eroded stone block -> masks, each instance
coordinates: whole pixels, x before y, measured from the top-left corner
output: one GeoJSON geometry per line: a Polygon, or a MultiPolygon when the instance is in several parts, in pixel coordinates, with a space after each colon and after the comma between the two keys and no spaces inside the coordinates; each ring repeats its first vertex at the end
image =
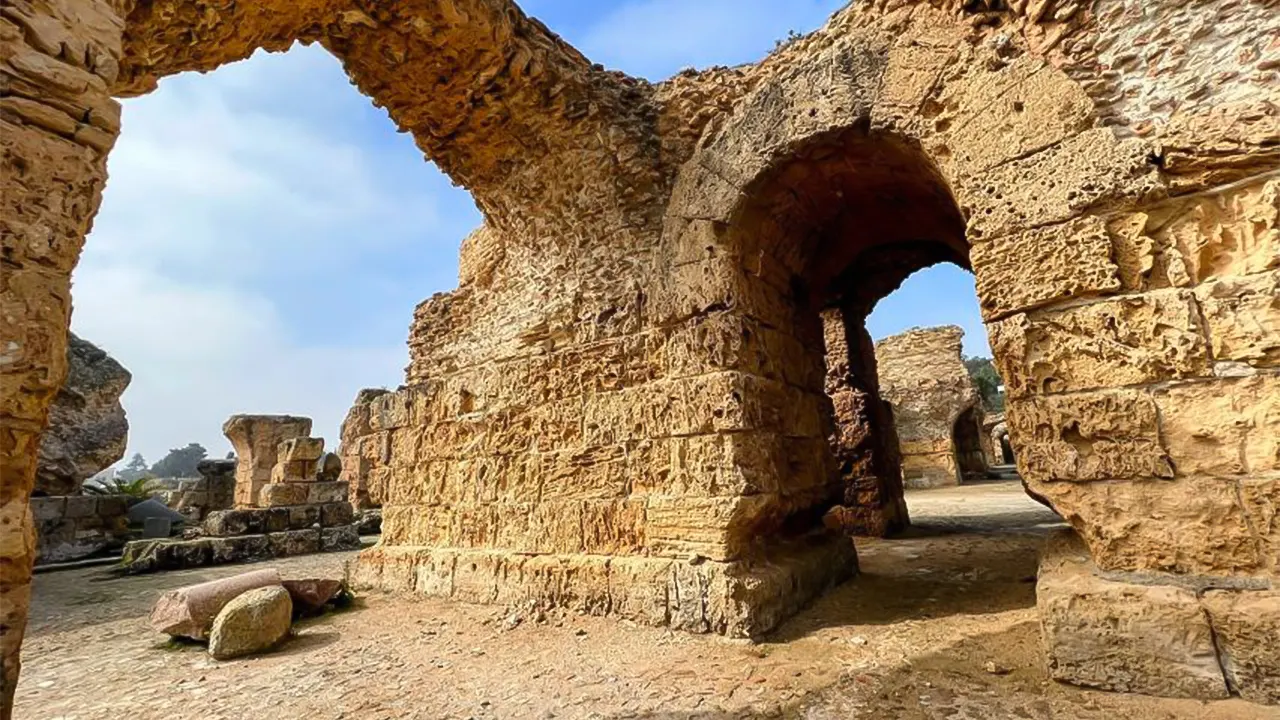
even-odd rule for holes
{"type": "Polygon", "coordinates": [[[1088,550],[1069,533],[1055,536],[1044,551],[1037,582],[1037,603],[1052,676],[1055,680],[1108,690],[1190,698],[1224,698],[1229,694],[1217,659],[1211,626],[1193,590],[1169,586],[1152,586],[1106,580],[1098,576],[1088,557],[1088,550]]]}
{"type": "Polygon", "coordinates": [[[1173,290],[1098,302],[1062,310],[1034,311],[989,324],[989,336],[996,361],[1010,397],[1088,390],[1211,375],[1208,344],[1200,328],[1199,313],[1192,293],[1173,290]]]}
{"type": "Polygon", "coordinates": [[[1129,478],[1173,478],[1173,464],[1160,440],[1157,407],[1149,393],[1137,390],[1109,390],[1071,395],[1035,397],[1009,401],[1006,410],[1010,433],[1018,445],[1018,466],[1025,479],[1031,482],[1084,481],[1129,478]]]}
{"type": "Polygon", "coordinates": [[[1219,654],[1231,689],[1249,701],[1264,704],[1280,704],[1280,591],[1213,590],[1204,594],[1202,602],[1213,628],[1219,654]]]}

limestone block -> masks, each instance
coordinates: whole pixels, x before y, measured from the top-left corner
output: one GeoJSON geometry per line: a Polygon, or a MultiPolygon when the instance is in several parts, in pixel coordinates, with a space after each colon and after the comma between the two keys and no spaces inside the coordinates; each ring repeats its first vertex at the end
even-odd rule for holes
{"type": "Polygon", "coordinates": [[[1100,127],[1088,130],[1025,158],[1018,159],[964,179],[955,188],[957,199],[969,220],[968,235],[976,241],[983,241],[1027,228],[1053,224],[1071,219],[1085,210],[1103,204],[1157,197],[1159,184],[1155,166],[1149,160],[1151,148],[1139,139],[1117,140],[1109,128],[1100,127]]]}
{"type": "Polygon", "coordinates": [[[1213,632],[1194,592],[1178,587],[1117,582],[1098,578],[1088,559],[1088,551],[1070,535],[1056,536],[1046,547],[1037,580],[1037,604],[1052,677],[1058,681],[1115,691],[1201,699],[1226,697],[1228,693],[1214,647],[1213,632]]]}
{"type": "Polygon", "coordinates": [[[650,498],[647,510],[647,533],[649,550],[660,556],[686,558],[697,554],[715,561],[731,560],[750,542],[755,533],[755,528],[777,510],[775,506],[778,500],[777,495],[754,495],[750,496],[705,498],[654,496],[650,498]]]}
{"type": "Polygon", "coordinates": [[[267,538],[273,556],[279,557],[319,553],[322,548],[322,541],[321,530],[306,529],[308,530],[291,530],[269,533],[267,538]]]}
{"type": "MultiPolygon", "coordinates": [[[[1027,53],[998,69],[975,73],[967,82],[950,83],[937,102],[957,105],[955,112],[945,118],[948,128],[942,140],[949,147],[956,173],[978,174],[992,167],[1066,141],[1091,126],[1095,105],[1077,82],[1036,56],[1027,53]]],[[[985,64],[974,62],[973,67],[987,69],[985,64]]]]}
{"type": "Polygon", "coordinates": [[[309,504],[320,504],[340,502],[346,501],[349,489],[346,483],[340,482],[325,483],[315,482],[301,486],[304,493],[302,502],[309,504]]]}
{"type": "Polygon", "coordinates": [[[256,508],[256,512],[260,513],[262,517],[263,528],[266,533],[281,531],[290,529],[290,525],[292,518],[291,508],[287,507],[256,508]]]}
{"type": "Polygon", "coordinates": [[[1112,247],[1103,219],[1092,216],[1059,224],[975,244],[969,252],[984,318],[995,321],[1014,312],[1030,310],[1060,300],[1104,294],[1120,289],[1119,269],[1112,260],[1112,247]]]}
{"type": "Polygon", "coordinates": [[[1254,575],[1264,570],[1269,560],[1257,530],[1268,525],[1252,526],[1268,512],[1265,495],[1250,498],[1250,506],[1241,508],[1242,489],[1235,480],[1198,476],[1173,480],[1129,480],[1081,485],[1073,483],[1032,484],[1033,491],[1046,498],[1059,513],[1079,531],[1096,563],[1105,570],[1152,571],[1208,575],[1254,575]]]}
{"type": "Polygon", "coordinates": [[[32,498],[30,503],[33,519],[38,522],[57,521],[66,517],[67,496],[56,496],[54,497],[44,497],[32,498]]]}
{"type": "Polygon", "coordinates": [[[296,505],[287,508],[289,513],[289,529],[308,529],[315,525],[322,525],[322,506],[318,505],[296,505]]]}
{"type": "Polygon", "coordinates": [[[209,565],[249,562],[273,557],[268,539],[265,535],[258,534],[233,537],[216,538],[206,538],[202,541],[208,545],[210,552],[209,565]]]}
{"type": "Polygon", "coordinates": [[[1210,375],[1208,347],[1200,328],[1198,310],[1191,292],[1173,290],[1098,302],[1062,310],[1042,310],[1018,315],[988,325],[993,353],[1010,398],[1033,394],[1077,391],[1210,375]]]}
{"type": "Polygon", "coordinates": [[[621,618],[649,625],[662,625],[667,621],[668,604],[667,579],[671,574],[674,561],[639,557],[617,557],[610,560],[609,571],[609,595],[611,612],[621,618]]]}
{"type": "Polygon", "coordinates": [[[320,552],[333,552],[360,549],[361,543],[357,528],[354,524],[349,524],[323,528],[320,533],[320,552]]]}
{"type": "Polygon", "coordinates": [[[309,502],[309,485],[300,483],[277,483],[273,482],[262,486],[258,494],[258,505],[262,507],[275,507],[301,505],[309,502]]]}
{"type": "Polygon", "coordinates": [[[291,462],[278,462],[272,469],[270,477],[270,483],[302,483],[315,481],[316,463],[309,461],[293,461],[291,462]]]}
{"type": "Polygon", "coordinates": [[[304,437],[289,438],[280,443],[277,449],[277,463],[289,463],[300,462],[313,464],[320,459],[324,452],[324,442],[323,438],[304,437]]]}
{"type": "Polygon", "coordinates": [[[225,660],[266,651],[278,644],[288,635],[292,619],[292,603],[289,592],[279,585],[248,590],[227,603],[218,614],[209,635],[209,653],[218,660],[225,660]]]}
{"type": "Polygon", "coordinates": [[[323,527],[329,527],[348,524],[352,522],[354,512],[350,503],[344,501],[340,502],[327,503],[320,506],[320,522],[323,527]]]}
{"type": "Polygon", "coordinates": [[[258,588],[281,585],[279,573],[273,569],[264,569],[182,588],[164,593],[151,611],[150,621],[153,628],[160,632],[199,640],[206,638],[215,618],[227,603],[244,592],[258,588]]]}
{"type": "Polygon", "coordinates": [[[1280,180],[1272,176],[1219,191],[1175,200],[1116,217],[1109,224],[1125,289],[1134,290],[1190,286],[1216,279],[1224,280],[1266,272],[1280,267],[1280,180]]]}
{"type": "Polygon", "coordinates": [[[1246,277],[1231,277],[1201,285],[1195,290],[1211,342],[1213,357],[1216,361],[1235,361],[1259,368],[1280,367],[1280,270],[1246,277]]]}
{"type": "Polygon", "coordinates": [[[1280,591],[1242,591],[1212,590],[1204,594],[1202,602],[1212,625],[1226,678],[1232,690],[1251,702],[1276,705],[1280,703],[1280,591]]]}
{"type": "Polygon", "coordinates": [[[1017,444],[1019,470],[1028,482],[1084,481],[1126,478],[1173,478],[1173,463],[1160,440],[1157,407],[1150,394],[1137,390],[1108,390],[1073,395],[1036,397],[1009,400],[1006,411],[1011,435],[1017,444]]]}
{"type": "Polygon", "coordinates": [[[1260,376],[1173,384],[1155,389],[1152,393],[1159,412],[1161,433],[1178,474],[1192,476],[1200,474],[1221,475],[1241,475],[1280,472],[1280,375],[1260,376]]]}

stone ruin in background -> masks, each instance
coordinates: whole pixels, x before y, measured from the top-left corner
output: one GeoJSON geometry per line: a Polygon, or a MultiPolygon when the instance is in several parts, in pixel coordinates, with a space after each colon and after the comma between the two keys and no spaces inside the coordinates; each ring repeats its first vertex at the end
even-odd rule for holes
{"type": "Polygon", "coordinates": [[[856,549],[844,533],[862,522],[885,529],[907,522],[893,494],[863,492],[894,477],[887,404],[878,394],[865,322],[873,305],[921,267],[947,261],[971,269],[1007,400],[1007,425],[1025,484],[1070,522],[1076,537],[1051,545],[1041,569],[1038,602],[1053,677],[1112,690],[1280,701],[1280,399],[1280,72],[1275,55],[1280,15],[1269,0],[919,1],[849,3],[819,30],[748,66],[689,71],[655,84],[601,68],[506,0],[443,0],[431,3],[287,2],[175,3],[62,0],[8,6],[0,22],[0,236],[4,273],[0,279],[0,595],[4,696],[12,692],[30,588],[30,499],[47,411],[63,380],[73,268],[105,186],[107,157],[121,128],[119,98],[147,93],[166,75],[212,68],[299,40],[319,43],[440,169],[472,193],[485,221],[462,245],[459,285],[415,309],[404,388],[375,399],[359,444],[369,496],[382,492],[382,543],[362,553],[354,577],[365,586],[490,603],[528,601],[693,631],[756,637],[857,571],[856,549]],[[826,347],[844,347],[847,387],[831,392],[826,347]],[[858,431],[849,451],[831,451],[839,420],[858,431]]]}
{"type": "Polygon", "coordinates": [[[880,396],[891,405],[901,460],[903,486],[925,488],[959,484],[965,480],[985,478],[990,454],[990,439],[983,430],[984,412],[981,399],[963,362],[962,347],[963,329],[954,326],[913,330],[881,340],[875,347],[880,396]]]}
{"type": "Polygon", "coordinates": [[[358,527],[349,498],[349,484],[341,478],[341,462],[336,454],[324,452],[324,439],[310,437],[311,419],[292,416],[235,415],[222,426],[236,453],[234,480],[234,508],[209,511],[194,537],[182,539],[152,539],[130,542],[125,548],[123,566],[128,572],[150,572],[314,553],[357,549],[361,546],[358,527]]]}

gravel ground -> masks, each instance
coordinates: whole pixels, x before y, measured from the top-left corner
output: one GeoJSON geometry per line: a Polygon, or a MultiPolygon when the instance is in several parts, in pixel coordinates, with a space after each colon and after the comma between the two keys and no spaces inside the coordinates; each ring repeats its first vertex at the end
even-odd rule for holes
{"type": "MultiPolygon", "coordinates": [[[[1006,718],[1112,720],[1280,718],[1280,711],[1235,700],[1204,703],[1092,692],[1052,683],[1046,677],[1034,609],[1034,577],[1038,548],[1058,518],[1025,496],[1016,481],[910,493],[908,499],[915,526],[905,538],[858,542],[863,574],[830,593],[761,644],[671,632],[607,619],[560,614],[526,617],[501,609],[403,597],[366,596],[355,609],[308,622],[284,648],[267,656],[219,663],[198,647],[172,648],[145,623],[152,602],[166,589],[242,572],[243,565],[118,579],[98,567],[37,575],[16,716],[23,719],[143,720],[274,718],[307,720],[433,718],[693,718],[744,717],[989,720],[1006,718]]],[[[339,574],[350,553],[291,558],[270,563],[289,577],[339,574]]]]}

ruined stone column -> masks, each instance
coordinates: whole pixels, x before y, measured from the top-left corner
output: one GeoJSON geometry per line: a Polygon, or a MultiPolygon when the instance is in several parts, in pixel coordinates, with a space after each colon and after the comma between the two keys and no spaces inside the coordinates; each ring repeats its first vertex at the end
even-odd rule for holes
{"type": "Polygon", "coordinates": [[[234,415],[223,424],[224,435],[230,440],[237,456],[235,506],[239,508],[259,507],[259,494],[262,488],[271,482],[273,469],[277,463],[279,446],[283,441],[309,436],[312,424],[309,418],[280,415],[234,415]]]}
{"type": "Polygon", "coordinates": [[[822,312],[827,363],[826,387],[834,408],[835,433],[830,443],[844,483],[843,502],[828,514],[827,521],[854,535],[882,537],[901,530],[910,523],[903,493],[896,435],[885,404],[879,397],[871,341],[861,321],[847,322],[847,313],[837,307],[822,312]]]}
{"type": "Polygon", "coordinates": [[[105,158],[119,131],[119,105],[109,97],[108,85],[115,80],[120,54],[121,22],[111,2],[83,0],[71,7],[61,3],[35,5],[6,3],[0,13],[0,717],[9,718],[19,669],[19,648],[24,633],[35,542],[28,501],[33,486],[40,435],[46,424],[48,407],[67,374],[67,330],[71,309],[69,280],[99,200],[105,176],[105,158]]]}

